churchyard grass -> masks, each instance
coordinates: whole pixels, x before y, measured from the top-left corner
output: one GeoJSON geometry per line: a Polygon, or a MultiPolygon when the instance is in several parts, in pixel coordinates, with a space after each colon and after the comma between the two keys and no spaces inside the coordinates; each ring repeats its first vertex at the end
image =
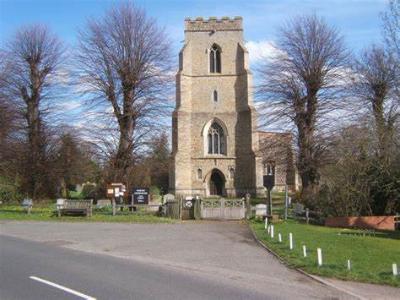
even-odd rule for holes
{"type": "Polygon", "coordinates": [[[274,240],[269,236],[264,228],[264,222],[252,220],[250,225],[258,238],[270,249],[283,259],[290,266],[302,269],[308,273],[347,280],[384,284],[400,287],[400,276],[393,276],[391,264],[396,263],[400,268],[400,232],[386,232],[382,231],[376,232],[374,236],[360,236],[361,231],[303,224],[293,220],[274,224],[274,240]],[[317,262],[317,247],[322,249],[323,264],[319,268],[317,262]],[[294,249],[289,251],[289,233],[293,233],[294,249]],[[351,271],[347,269],[347,259],[351,259],[351,271]],[[307,249],[307,257],[303,257],[303,244],[307,249]],[[282,234],[282,244],[278,240],[278,233],[282,234]]]}
{"type": "Polygon", "coordinates": [[[46,221],[89,222],[121,222],[144,223],[169,223],[176,222],[175,220],[168,218],[160,217],[154,214],[154,213],[139,211],[132,213],[126,211],[120,212],[116,215],[112,216],[112,208],[93,209],[93,214],[91,217],[79,216],[65,216],[57,217],[55,204],[44,203],[42,204],[34,204],[34,205],[30,214],[27,214],[21,206],[17,205],[0,205],[0,220],[36,221],[46,221]]]}

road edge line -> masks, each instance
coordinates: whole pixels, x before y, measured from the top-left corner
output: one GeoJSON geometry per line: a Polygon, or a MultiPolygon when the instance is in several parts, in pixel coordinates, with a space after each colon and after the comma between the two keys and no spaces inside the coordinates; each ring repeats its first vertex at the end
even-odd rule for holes
{"type": "Polygon", "coordinates": [[[96,300],[96,298],[89,296],[77,291],[61,285],[44,279],[40,278],[36,276],[29,276],[30,279],[40,282],[59,289],[69,293],[87,300],[96,300]]]}

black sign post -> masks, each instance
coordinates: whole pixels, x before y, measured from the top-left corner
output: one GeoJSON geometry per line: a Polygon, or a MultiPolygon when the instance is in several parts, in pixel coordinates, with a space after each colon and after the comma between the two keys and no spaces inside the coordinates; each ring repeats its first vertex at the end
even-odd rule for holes
{"type": "MultiPolygon", "coordinates": [[[[272,206],[271,191],[274,186],[275,182],[275,178],[274,174],[268,174],[263,176],[263,184],[267,189],[267,208],[269,203],[269,215],[272,216],[272,206]]],[[[268,216],[268,212],[267,210],[267,214],[268,216]]]]}
{"type": "Polygon", "coordinates": [[[133,188],[133,192],[132,194],[133,200],[133,204],[142,205],[147,205],[149,202],[149,188],[133,188]]]}

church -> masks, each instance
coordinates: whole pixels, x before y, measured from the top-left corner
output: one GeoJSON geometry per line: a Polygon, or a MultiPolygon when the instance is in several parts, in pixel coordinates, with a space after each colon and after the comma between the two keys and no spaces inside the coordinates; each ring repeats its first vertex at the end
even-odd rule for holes
{"type": "Polygon", "coordinates": [[[288,184],[293,190],[297,184],[291,148],[291,135],[286,133],[259,132],[257,125],[257,113],[253,105],[252,76],[249,66],[248,52],[244,45],[242,17],[231,18],[225,17],[218,19],[212,17],[208,19],[199,18],[193,19],[185,18],[185,38],[183,47],[179,54],[179,69],[176,76],[176,106],[172,116],[172,151],[170,165],[170,192],[176,195],[205,197],[212,196],[241,197],[247,193],[264,197],[263,174],[275,174],[275,184],[278,188],[288,184]],[[274,141],[284,141],[284,148],[274,141]]]}

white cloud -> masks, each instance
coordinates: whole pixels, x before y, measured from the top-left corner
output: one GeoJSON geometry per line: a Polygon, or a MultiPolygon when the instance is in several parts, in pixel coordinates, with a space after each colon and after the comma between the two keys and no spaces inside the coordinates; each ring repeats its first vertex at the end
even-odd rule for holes
{"type": "Polygon", "coordinates": [[[246,43],[246,47],[249,53],[250,64],[252,64],[267,60],[272,60],[282,53],[277,47],[273,41],[267,40],[262,40],[260,41],[249,41],[246,43]]]}
{"type": "Polygon", "coordinates": [[[63,109],[65,111],[76,110],[74,109],[80,108],[82,104],[81,103],[80,101],[72,100],[64,102],[61,105],[61,109],[63,109]]]}

